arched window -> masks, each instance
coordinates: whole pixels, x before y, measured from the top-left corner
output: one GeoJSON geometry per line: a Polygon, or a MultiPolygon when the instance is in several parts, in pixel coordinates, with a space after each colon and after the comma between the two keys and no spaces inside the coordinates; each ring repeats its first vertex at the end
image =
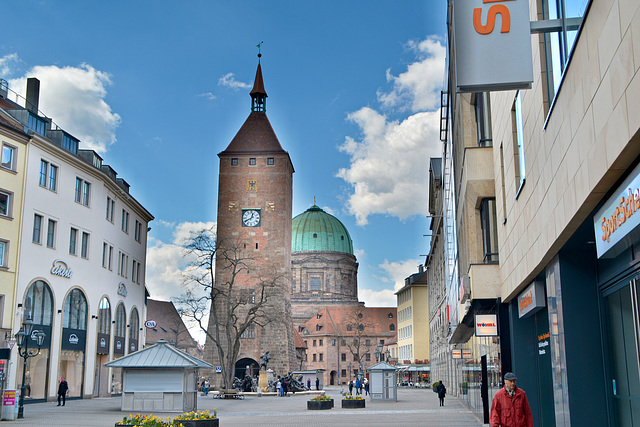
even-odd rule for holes
{"type": "Polygon", "coordinates": [[[110,335],[111,315],[111,310],[110,303],[107,297],[103,297],[100,303],[98,311],[98,332],[103,334],[110,335]]]}
{"type": "Polygon", "coordinates": [[[31,285],[25,294],[24,311],[24,315],[25,319],[29,319],[36,324],[49,326],[52,324],[53,312],[53,302],[52,293],[47,283],[41,280],[38,280],[31,285]]]}
{"type": "Polygon", "coordinates": [[[123,338],[125,337],[126,323],[126,315],[124,305],[123,303],[119,303],[116,309],[115,318],[115,327],[114,336],[123,338]]]}
{"type": "Polygon", "coordinates": [[[394,324],[390,324],[389,326],[389,330],[392,332],[395,331],[395,326],[394,324]]]}
{"type": "Polygon", "coordinates": [[[134,307],[131,312],[130,321],[130,329],[129,336],[130,340],[138,340],[139,334],[139,319],[138,312],[137,308],[134,307]]]}
{"type": "Polygon", "coordinates": [[[70,292],[65,300],[63,312],[63,327],[73,329],[86,330],[87,324],[87,301],[83,292],[79,289],[75,288],[70,292]]]}

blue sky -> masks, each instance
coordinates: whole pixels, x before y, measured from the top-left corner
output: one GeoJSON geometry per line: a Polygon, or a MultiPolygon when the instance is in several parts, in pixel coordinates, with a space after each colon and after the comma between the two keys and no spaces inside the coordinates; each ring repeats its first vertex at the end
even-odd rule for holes
{"type": "Polygon", "coordinates": [[[27,76],[41,79],[40,110],[81,141],[81,148],[94,148],[131,186],[131,194],[156,217],[150,233],[146,282],[153,298],[166,299],[180,295],[180,239],[193,230],[216,221],[218,161],[217,153],[225,149],[250,112],[250,91],[257,65],[257,44],[262,41],[262,67],[268,99],[267,114],[284,149],[289,152],[295,167],[293,217],[311,206],[315,197],[318,205],[339,218],[349,229],[360,265],[359,277],[360,298],[370,306],[395,305],[394,289],[423,262],[427,247],[427,191],[428,157],[440,157],[439,126],[440,90],[444,87],[446,0],[436,1],[191,1],[48,1],[10,0],[3,3],[4,29],[0,47],[0,77],[8,81],[12,90],[24,94],[27,76]]]}

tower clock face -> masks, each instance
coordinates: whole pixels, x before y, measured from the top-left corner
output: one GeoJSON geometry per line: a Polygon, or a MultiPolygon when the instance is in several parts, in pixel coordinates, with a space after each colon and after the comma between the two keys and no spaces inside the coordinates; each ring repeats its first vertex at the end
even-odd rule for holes
{"type": "Polygon", "coordinates": [[[259,209],[247,209],[243,210],[242,217],[242,225],[246,227],[256,227],[260,226],[261,218],[261,214],[259,209]]]}

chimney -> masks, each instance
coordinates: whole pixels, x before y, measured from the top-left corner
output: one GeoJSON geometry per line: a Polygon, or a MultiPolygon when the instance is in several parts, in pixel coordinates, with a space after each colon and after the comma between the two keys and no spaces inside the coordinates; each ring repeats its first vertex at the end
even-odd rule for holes
{"type": "Polygon", "coordinates": [[[0,79],[0,97],[5,99],[7,98],[8,90],[8,83],[6,80],[2,79],[0,79]]]}
{"type": "Polygon", "coordinates": [[[424,271],[424,267],[423,265],[419,265],[419,273],[423,273],[424,271]]]}
{"type": "Polygon", "coordinates": [[[37,115],[39,107],[39,95],[40,81],[36,78],[27,78],[26,105],[26,109],[31,112],[37,115]]]}

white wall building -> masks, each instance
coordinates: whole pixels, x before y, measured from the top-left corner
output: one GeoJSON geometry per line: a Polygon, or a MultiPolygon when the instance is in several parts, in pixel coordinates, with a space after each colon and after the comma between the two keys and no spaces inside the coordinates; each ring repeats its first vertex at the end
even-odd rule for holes
{"type": "MultiPolygon", "coordinates": [[[[35,113],[38,105],[30,111],[8,110],[29,128],[32,139],[28,146],[23,212],[17,283],[13,333],[17,333],[23,321],[29,319],[35,323],[34,330],[45,331],[46,337],[39,356],[27,358],[25,398],[55,400],[60,376],[69,382],[70,397],[86,398],[120,392],[120,372],[104,367],[104,363],[139,349],[144,341],[142,325],[146,317],[145,294],[145,267],[148,224],[154,217],[129,194],[129,186],[111,167],[102,164],[102,158],[92,151],[78,149],[78,140],[35,113]],[[34,125],[39,120],[44,120],[45,126],[34,125]],[[20,114],[31,117],[25,121],[20,114]]],[[[16,345],[12,351],[7,388],[21,388],[23,362],[16,345]]],[[[27,89],[27,99],[33,102],[34,95],[27,89]]],[[[29,347],[35,346],[35,341],[30,341],[29,347]]]]}

